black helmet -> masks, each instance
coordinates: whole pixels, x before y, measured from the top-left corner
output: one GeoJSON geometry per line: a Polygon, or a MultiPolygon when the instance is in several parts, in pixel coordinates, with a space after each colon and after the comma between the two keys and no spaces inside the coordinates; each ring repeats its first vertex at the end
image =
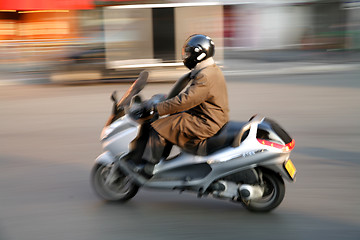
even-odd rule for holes
{"type": "Polygon", "coordinates": [[[215,47],[214,43],[210,37],[204,35],[196,34],[191,36],[186,40],[186,41],[183,47],[182,52],[183,63],[187,68],[192,69],[200,62],[204,60],[213,56],[214,56],[215,51],[215,47]]]}

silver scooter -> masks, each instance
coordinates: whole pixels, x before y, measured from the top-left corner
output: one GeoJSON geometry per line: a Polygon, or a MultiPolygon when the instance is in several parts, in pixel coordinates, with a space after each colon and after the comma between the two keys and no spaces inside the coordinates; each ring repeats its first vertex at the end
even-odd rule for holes
{"type": "MultiPolygon", "coordinates": [[[[113,111],[101,134],[101,140],[104,151],[101,155],[97,157],[91,175],[91,182],[96,193],[102,198],[109,201],[126,201],[135,196],[140,187],[195,192],[199,197],[211,195],[216,198],[225,199],[242,204],[246,209],[256,212],[268,212],[277,207],[283,200],[285,193],[284,179],[291,182],[295,181],[296,169],[289,157],[291,152],[295,145],[295,141],[275,122],[267,118],[255,115],[248,122],[229,122],[214,136],[204,141],[196,152],[174,146],[169,154],[150,170],[150,175],[134,171],[123,158],[131,149],[131,142],[138,137],[141,127],[144,122],[153,120],[133,119],[131,112],[141,105],[142,101],[139,93],[147,83],[148,73],[143,71],[119,102],[116,97],[116,92],[111,96],[114,102],[113,111]]],[[[168,98],[175,96],[190,82],[189,73],[178,80],[169,94],[168,98]]],[[[148,101],[158,102],[164,100],[164,96],[156,95],[148,101]]],[[[147,155],[145,150],[144,159],[147,155]]]]}

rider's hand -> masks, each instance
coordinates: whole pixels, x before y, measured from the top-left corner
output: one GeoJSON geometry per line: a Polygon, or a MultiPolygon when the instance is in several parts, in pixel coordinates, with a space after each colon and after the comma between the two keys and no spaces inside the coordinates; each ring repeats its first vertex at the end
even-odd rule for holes
{"type": "Polygon", "coordinates": [[[131,112],[132,117],[136,119],[147,118],[153,117],[157,112],[156,107],[157,106],[153,104],[148,102],[144,102],[140,107],[136,109],[131,112]]]}

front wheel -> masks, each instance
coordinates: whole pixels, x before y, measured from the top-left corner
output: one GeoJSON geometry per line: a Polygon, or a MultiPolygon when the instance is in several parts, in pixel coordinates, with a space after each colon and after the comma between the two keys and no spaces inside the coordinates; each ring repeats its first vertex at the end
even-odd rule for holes
{"type": "Polygon", "coordinates": [[[129,177],[125,176],[125,175],[118,171],[110,172],[114,166],[112,165],[96,164],[93,168],[91,174],[91,181],[93,188],[98,195],[102,198],[109,201],[119,201],[124,202],[130,199],[135,196],[138,191],[139,187],[130,181],[129,177]]]}
{"type": "Polygon", "coordinates": [[[247,201],[242,199],[240,200],[244,207],[249,210],[255,212],[268,212],[272,210],[278,206],[282,201],[285,195],[285,185],[283,180],[281,176],[274,172],[266,172],[268,171],[262,173],[263,184],[264,188],[264,193],[261,198],[247,201]]]}

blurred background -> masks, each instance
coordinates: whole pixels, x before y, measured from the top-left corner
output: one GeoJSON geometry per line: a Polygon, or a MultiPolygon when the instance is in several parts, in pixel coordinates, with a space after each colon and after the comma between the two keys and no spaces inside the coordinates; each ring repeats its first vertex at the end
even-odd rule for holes
{"type": "Polygon", "coordinates": [[[50,0],[46,1],[32,0],[0,0],[0,70],[2,74],[0,80],[18,79],[48,82],[58,82],[92,80],[122,80],[132,79],[142,69],[147,68],[154,71],[153,80],[175,80],[183,71],[180,57],[182,44],[189,35],[196,33],[206,34],[212,37],[216,44],[216,60],[221,64],[230,59],[275,62],[318,60],[323,61],[358,62],[360,45],[360,1],[354,0],[252,0],[246,1],[226,0],[209,2],[205,1],[160,1],[84,0],[62,1],[50,0]]]}
{"type": "Polygon", "coordinates": [[[360,0],[316,0],[158,1],[64,0],[0,0],[0,240],[112,240],[116,239],[177,240],[191,239],[202,240],[216,239],[229,240],[239,239],[360,240],[360,107],[360,0]],[[198,198],[192,193],[185,193],[141,190],[137,196],[126,204],[107,203],[99,199],[91,189],[89,177],[95,158],[103,152],[98,138],[111,110],[110,94],[116,89],[121,97],[140,71],[147,68],[153,82],[143,91],[145,99],[154,94],[169,92],[174,80],[186,70],[182,65],[180,54],[182,45],[186,38],[193,33],[207,34],[213,38],[216,45],[215,59],[222,67],[228,86],[230,118],[235,121],[245,121],[257,113],[273,119],[281,125],[297,142],[291,157],[298,171],[296,183],[286,183],[286,196],[281,205],[270,214],[251,214],[238,205],[212,198],[198,198]]]}

